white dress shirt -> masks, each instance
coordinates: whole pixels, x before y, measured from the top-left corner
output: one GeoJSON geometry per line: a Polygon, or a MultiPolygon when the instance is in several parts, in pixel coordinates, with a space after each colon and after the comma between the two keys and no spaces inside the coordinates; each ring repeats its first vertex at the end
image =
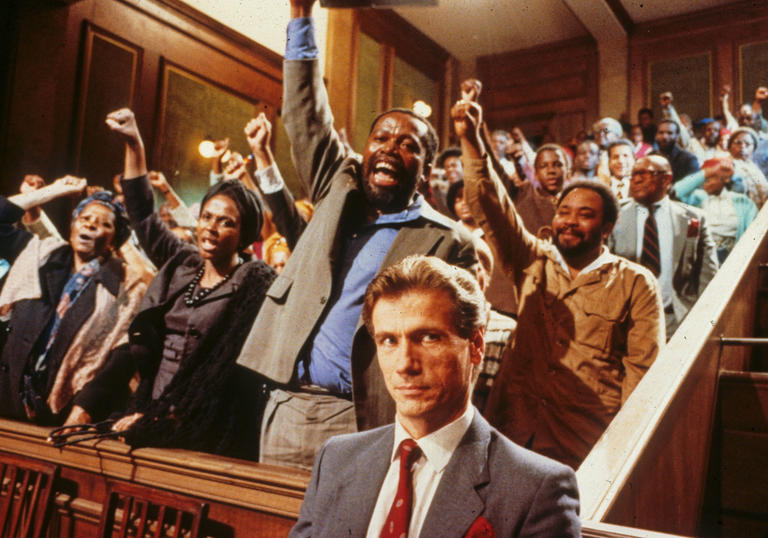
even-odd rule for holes
{"type": "Polygon", "coordinates": [[[610,188],[620,201],[627,200],[630,198],[629,191],[630,181],[630,177],[622,178],[616,178],[615,176],[611,176],[611,181],[610,188]]]}
{"type": "MultiPolygon", "coordinates": [[[[665,308],[671,305],[674,294],[672,283],[674,270],[673,257],[673,227],[671,210],[669,198],[665,196],[662,200],[652,205],[657,226],[659,244],[660,266],[660,272],[658,279],[662,294],[663,303],[665,308]]],[[[641,259],[643,246],[644,228],[649,212],[647,207],[637,204],[637,241],[636,252],[637,260],[641,259]]]]}
{"type": "MultiPolygon", "coordinates": [[[[434,432],[421,438],[416,441],[422,452],[412,467],[412,475],[413,491],[411,516],[408,533],[409,538],[419,536],[428,511],[445,469],[452,455],[471,424],[474,414],[474,407],[470,404],[467,409],[458,419],[434,432]]],[[[402,441],[411,437],[396,418],[394,436],[394,443],[390,466],[380,490],[367,532],[367,538],[378,538],[385,523],[398,488],[400,463],[399,450],[402,441]]]]}
{"type": "Polygon", "coordinates": [[[732,192],[724,188],[719,195],[708,195],[702,204],[702,209],[704,210],[710,230],[714,235],[722,237],[736,237],[739,224],[739,219],[732,198],[732,192]]]}
{"type": "MultiPolygon", "coordinates": [[[[578,275],[586,274],[597,269],[606,264],[614,262],[617,257],[609,251],[609,249],[604,245],[602,245],[600,253],[596,259],[579,271],[578,275]]],[[[570,275],[570,269],[559,250],[553,245],[552,246],[555,256],[560,265],[567,274],[570,275]]]]}

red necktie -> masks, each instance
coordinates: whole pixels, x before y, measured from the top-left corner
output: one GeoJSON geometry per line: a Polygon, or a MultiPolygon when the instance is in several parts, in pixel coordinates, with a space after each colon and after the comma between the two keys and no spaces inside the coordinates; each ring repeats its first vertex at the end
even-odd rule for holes
{"type": "Polygon", "coordinates": [[[379,537],[384,538],[394,537],[399,538],[407,537],[411,513],[413,488],[412,487],[411,467],[422,452],[413,439],[405,439],[400,445],[400,467],[398,487],[394,500],[379,537]]]}

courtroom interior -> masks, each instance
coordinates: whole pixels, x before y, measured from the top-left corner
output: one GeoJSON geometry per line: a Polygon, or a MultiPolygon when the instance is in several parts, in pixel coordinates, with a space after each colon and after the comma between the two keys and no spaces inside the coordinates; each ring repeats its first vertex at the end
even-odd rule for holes
{"type": "MultiPolygon", "coordinates": [[[[410,292],[377,290],[388,270],[420,263],[454,267],[482,297],[470,331],[456,313],[446,328],[456,346],[481,351],[455,418],[486,427],[575,478],[581,534],[589,536],[768,536],[768,463],[768,159],[768,3],[748,0],[161,0],[9,0],[0,7],[0,520],[0,535],[75,537],[130,535],[227,537],[324,535],[301,502],[319,502],[321,461],[339,434],[362,435],[395,422],[396,441],[415,389],[401,394],[385,361],[399,328],[382,329],[381,309],[410,292]]],[[[364,530],[376,537],[387,516],[375,494],[360,501],[364,530]]],[[[431,536],[437,527],[428,515],[410,526],[411,535],[431,536]]],[[[404,309],[387,320],[407,324],[415,312],[404,309]]],[[[455,535],[474,535],[479,520],[455,535]]]]}

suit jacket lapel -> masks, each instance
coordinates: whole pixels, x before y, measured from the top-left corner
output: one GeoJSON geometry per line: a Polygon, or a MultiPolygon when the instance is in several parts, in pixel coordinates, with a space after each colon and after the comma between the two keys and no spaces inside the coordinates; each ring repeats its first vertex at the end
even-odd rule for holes
{"type": "Polygon", "coordinates": [[[475,414],[470,427],[452,456],[445,470],[426,517],[420,535],[425,537],[449,535],[464,535],[476,519],[483,513],[485,506],[485,498],[479,487],[489,482],[488,461],[490,430],[487,422],[480,415],[476,409],[475,414]]]}
{"type": "Polygon", "coordinates": [[[438,245],[445,237],[444,231],[440,229],[428,227],[422,228],[415,228],[410,226],[406,223],[399,231],[388,252],[381,266],[383,268],[390,266],[413,254],[431,255],[435,252],[438,245]]]}
{"type": "Polygon", "coordinates": [[[673,270],[676,271],[683,251],[687,234],[687,230],[688,218],[685,212],[670,201],[670,210],[671,214],[673,242],[672,247],[673,270]]]}
{"type": "Polygon", "coordinates": [[[621,208],[618,220],[611,236],[613,244],[612,252],[620,256],[636,261],[636,252],[638,241],[643,240],[637,237],[637,203],[631,202],[621,208]]]}
{"type": "Polygon", "coordinates": [[[334,513],[340,516],[336,521],[341,526],[323,534],[330,536],[365,536],[383,482],[389,467],[394,443],[394,424],[383,429],[379,440],[369,444],[356,453],[348,465],[337,473],[335,479],[339,485],[336,495],[334,513]]]}

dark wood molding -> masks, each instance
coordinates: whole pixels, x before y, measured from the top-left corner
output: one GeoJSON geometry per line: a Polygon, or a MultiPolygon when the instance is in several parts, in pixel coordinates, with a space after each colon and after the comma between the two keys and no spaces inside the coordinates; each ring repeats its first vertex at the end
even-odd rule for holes
{"type": "Polygon", "coordinates": [[[635,24],[626,10],[620,0],[604,0],[619,22],[627,34],[631,34],[634,28],[635,24]]]}
{"type": "Polygon", "coordinates": [[[528,132],[529,137],[545,131],[566,141],[572,135],[571,130],[584,128],[597,118],[598,80],[597,45],[590,35],[515,51],[479,57],[477,61],[477,73],[486,88],[481,99],[486,109],[486,117],[492,127],[508,129],[515,125],[541,132],[528,132]]]}
{"type": "Polygon", "coordinates": [[[188,37],[213,48],[228,57],[253,69],[258,70],[278,82],[282,82],[282,56],[192,7],[180,0],[118,0],[118,1],[146,14],[188,37]]]}
{"type": "Polygon", "coordinates": [[[477,57],[478,70],[480,70],[480,66],[489,67],[497,65],[501,62],[508,62],[513,61],[528,65],[539,65],[543,63],[561,58],[565,50],[573,52],[581,50],[585,53],[590,53],[596,50],[597,44],[593,37],[589,36],[579,37],[545,44],[514,51],[482,56],[477,57]]]}
{"type": "Polygon", "coordinates": [[[74,171],[79,172],[82,147],[83,132],[88,96],[88,83],[91,73],[91,64],[94,39],[99,38],[109,42],[133,54],[133,60],[130,89],[129,107],[133,107],[134,98],[140,82],[143,55],[144,51],[142,47],[89,22],[83,22],[83,35],[81,63],[81,71],[78,78],[76,95],[78,100],[75,111],[75,119],[73,127],[71,158],[70,166],[74,171]]]}
{"type": "Polygon", "coordinates": [[[669,17],[635,25],[630,37],[638,41],[651,41],[659,39],[664,40],[668,39],[672,36],[693,31],[710,31],[714,29],[721,29],[725,25],[730,26],[740,23],[748,23],[763,19],[768,18],[768,4],[751,0],[740,1],[687,14],[669,17]]]}
{"type": "Polygon", "coordinates": [[[448,52],[417,29],[401,16],[390,10],[374,9],[360,9],[357,13],[360,26],[360,30],[381,43],[394,47],[396,55],[409,63],[435,81],[440,81],[443,75],[445,61],[451,56],[448,52]]]}

